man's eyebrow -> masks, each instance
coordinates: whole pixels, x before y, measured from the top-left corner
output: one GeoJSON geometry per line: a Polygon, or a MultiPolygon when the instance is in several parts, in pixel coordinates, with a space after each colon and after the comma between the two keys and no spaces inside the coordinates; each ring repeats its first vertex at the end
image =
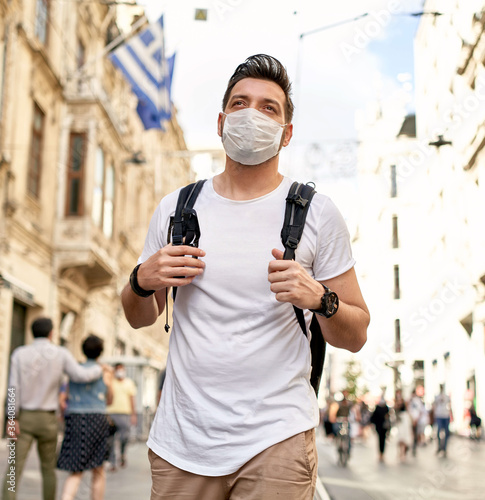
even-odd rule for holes
{"type": "MultiPolygon", "coordinates": [[[[273,104],[281,108],[282,107],[280,103],[277,100],[269,98],[263,98],[262,100],[267,103],[273,104]]],[[[249,96],[244,94],[236,94],[232,96],[231,97],[230,101],[232,101],[235,99],[249,99],[249,96]]]]}

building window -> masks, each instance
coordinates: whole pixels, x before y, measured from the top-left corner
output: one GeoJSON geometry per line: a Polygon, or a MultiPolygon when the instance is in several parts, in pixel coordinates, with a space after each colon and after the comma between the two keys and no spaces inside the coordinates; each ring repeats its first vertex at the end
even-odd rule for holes
{"type": "Polygon", "coordinates": [[[397,197],[397,178],[396,165],[391,165],[390,169],[391,175],[391,197],[397,197]]]}
{"type": "Polygon", "coordinates": [[[77,49],[76,60],[77,68],[79,69],[83,67],[85,63],[85,47],[81,40],[79,38],[78,40],[77,49]]]}
{"type": "Polygon", "coordinates": [[[103,150],[98,147],[96,159],[95,181],[93,199],[93,208],[92,217],[95,224],[102,229],[106,237],[111,238],[113,234],[114,216],[115,179],[115,171],[112,163],[105,169],[105,159],[103,150]]]}
{"type": "Polygon", "coordinates": [[[66,198],[66,216],[81,216],[84,212],[84,176],[85,164],[86,142],[86,135],[83,133],[71,133],[69,147],[69,159],[67,175],[66,198]]]}
{"type": "Polygon", "coordinates": [[[92,215],[93,222],[100,228],[102,224],[103,198],[105,169],[104,151],[98,147],[96,155],[93,198],[92,215]]]}
{"type": "Polygon", "coordinates": [[[397,248],[399,247],[398,228],[398,217],[394,215],[392,218],[392,248],[397,248]]]}
{"type": "Polygon", "coordinates": [[[126,353],[126,343],[119,339],[116,339],[114,349],[113,355],[116,356],[124,356],[126,353]]]}
{"type": "Polygon", "coordinates": [[[401,350],[401,336],[400,319],[395,319],[395,352],[400,354],[401,350]]]}
{"type": "Polygon", "coordinates": [[[115,180],[114,167],[111,165],[109,165],[106,171],[105,188],[104,194],[103,213],[103,232],[108,238],[112,238],[113,233],[114,201],[115,189],[114,190],[115,180]]]}
{"type": "Polygon", "coordinates": [[[36,198],[39,198],[40,190],[40,182],[42,166],[42,150],[43,144],[44,114],[38,106],[34,104],[33,120],[30,153],[30,159],[28,171],[28,192],[36,198]]]}
{"type": "Polygon", "coordinates": [[[48,37],[47,35],[48,31],[49,12],[50,6],[50,0],[37,0],[36,3],[35,28],[35,35],[39,40],[42,44],[46,45],[48,37]]]}
{"type": "Polygon", "coordinates": [[[400,273],[399,269],[399,265],[394,265],[394,299],[399,299],[400,297],[400,278],[399,273],[400,273]]]}
{"type": "Polygon", "coordinates": [[[471,337],[473,332],[473,314],[471,313],[468,315],[460,321],[461,324],[467,333],[469,337],[471,337]]]}

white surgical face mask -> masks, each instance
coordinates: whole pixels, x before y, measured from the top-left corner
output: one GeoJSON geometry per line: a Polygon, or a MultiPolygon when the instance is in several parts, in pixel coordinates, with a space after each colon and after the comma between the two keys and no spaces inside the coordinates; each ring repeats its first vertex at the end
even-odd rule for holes
{"type": "Polygon", "coordinates": [[[125,377],[126,373],[124,369],[117,369],[115,372],[115,377],[118,379],[123,379],[125,377]]]}
{"type": "Polygon", "coordinates": [[[245,108],[228,114],[223,113],[226,117],[223,125],[222,136],[222,143],[227,155],[233,160],[244,165],[255,165],[263,163],[273,157],[279,152],[283,130],[286,125],[282,125],[254,108],[245,108]]]}

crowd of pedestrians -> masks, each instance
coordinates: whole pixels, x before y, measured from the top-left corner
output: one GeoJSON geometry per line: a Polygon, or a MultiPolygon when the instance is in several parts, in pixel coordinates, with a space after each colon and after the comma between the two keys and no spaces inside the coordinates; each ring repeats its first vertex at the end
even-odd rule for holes
{"type": "Polygon", "coordinates": [[[15,500],[24,465],[32,445],[36,441],[42,476],[42,500],[54,500],[56,496],[56,468],[69,472],[62,489],[61,500],[74,500],[83,474],[86,470],[92,472],[91,491],[91,500],[103,500],[105,492],[105,462],[110,458],[112,471],[116,469],[115,438],[120,437],[120,466],[126,466],[126,450],[130,426],[136,424],[134,397],[136,392],[134,384],[126,375],[123,365],[109,366],[99,364],[98,359],[103,351],[103,342],[98,336],[90,335],[82,342],[82,350],[87,359],[80,365],[67,349],[52,343],[53,323],[49,318],[39,318],[33,322],[31,328],[34,340],[32,344],[19,347],[12,353],[9,378],[9,388],[15,396],[15,414],[7,421],[6,436],[15,441],[15,476],[4,474],[2,500],[15,500]],[[63,419],[63,440],[58,454],[59,414],[63,419]]]}
{"type": "MultiPolygon", "coordinates": [[[[350,399],[348,391],[326,400],[326,407],[322,411],[322,423],[325,435],[332,440],[336,433],[338,417],[343,415],[348,419],[350,427],[350,436],[352,441],[359,440],[366,443],[372,428],[377,436],[379,462],[384,462],[387,442],[392,430],[398,446],[398,460],[404,462],[409,455],[416,456],[418,448],[436,441],[436,455],[446,456],[450,431],[450,422],[452,418],[450,397],[446,394],[444,384],[441,384],[439,393],[435,398],[432,404],[427,408],[421,396],[414,389],[409,398],[404,398],[401,390],[396,390],[395,398],[387,403],[384,392],[374,405],[369,405],[361,399],[350,399]]],[[[468,410],[468,415],[471,437],[479,440],[481,433],[481,421],[472,403],[468,410]]]]}

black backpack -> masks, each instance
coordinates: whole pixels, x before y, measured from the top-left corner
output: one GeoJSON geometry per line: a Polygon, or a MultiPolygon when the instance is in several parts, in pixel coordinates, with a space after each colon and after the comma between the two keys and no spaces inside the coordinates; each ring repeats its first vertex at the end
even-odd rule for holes
{"type": "MultiPolygon", "coordinates": [[[[294,182],[291,187],[287,196],[284,223],[281,233],[281,237],[285,250],[283,259],[294,260],[296,250],[300,241],[310,203],[316,191],[312,185],[294,182]]],[[[198,247],[200,231],[196,212],[193,208],[198,195],[206,180],[200,180],[183,188],[179,194],[175,214],[171,219],[168,235],[168,241],[175,245],[188,245],[198,247]]],[[[313,314],[310,326],[311,336],[310,344],[312,359],[312,368],[310,382],[317,396],[323,369],[326,347],[326,342],[315,314],[313,314]]],[[[308,337],[303,309],[293,306],[299,324],[304,334],[308,337]]],[[[173,287],[173,301],[176,296],[176,287],[173,287]]],[[[168,332],[168,321],[165,328],[168,332]]]]}

